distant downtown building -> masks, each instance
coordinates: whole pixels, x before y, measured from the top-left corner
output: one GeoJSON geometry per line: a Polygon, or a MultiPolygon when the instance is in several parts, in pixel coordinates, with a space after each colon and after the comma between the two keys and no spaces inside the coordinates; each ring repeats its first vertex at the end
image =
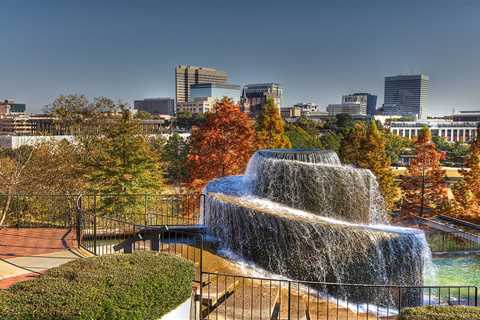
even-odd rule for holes
{"type": "Polygon", "coordinates": [[[245,112],[250,113],[254,115],[258,113],[262,108],[266,101],[268,97],[272,97],[277,105],[278,109],[283,107],[283,100],[284,92],[283,88],[280,84],[276,83],[263,83],[261,84],[248,84],[244,86],[242,94],[242,110],[245,112]]]}
{"type": "Polygon", "coordinates": [[[458,112],[453,114],[452,116],[452,120],[455,121],[475,121],[480,122],[480,108],[475,108],[478,110],[460,111],[458,112]]]}
{"type": "Polygon", "coordinates": [[[301,102],[294,105],[293,108],[297,108],[298,109],[303,113],[307,114],[315,112],[317,112],[320,110],[318,105],[314,103],[310,102],[306,103],[301,102]]]}
{"type": "Polygon", "coordinates": [[[177,104],[177,108],[178,112],[188,112],[193,114],[200,113],[204,113],[212,111],[216,102],[226,97],[231,99],[234,103],[238,104],[240,101],[240,86],[231,84],[219,84],[207,83],[205,84],[201,84],[191,85],[191,94],[188,102],[182,102],[177,104]]]}
{"type": "Polygon", "coordinates": [[[217,99],[221,99],[225,97],[230,98],[234,102],[238,104],[240,101],[241,89],[241,85],[227,84],[203,83],[205,84],[199,84],[191,85],[191,97],[190,101],[192,101],[196,98],[208,97],[212,97],[217,99]]]}
{"type": "Polygon", "coordinates": [[[342,98],[342,103],[357,103],[361,104],[365,106],[365,114],[370,116],[374,116],[376,112],[377,98],[377,97],[378,96],[367,93],[352,93],[354,94],[344,95],[342,98]]]}
{"type": "Polygon", "coordinates": [[[472,142],[476,137],[478,122],[472,121],[456,121],[420,120],[418,121],[410,121],[406,122],[396,121],[391,122],[389,128],[394,135],[405,137],[412,139],[418,136],[423,127],[428,127],[430,130],[433,137],[442,137],[451,142],[472,142]]]}
{"type": "Polygon", "coordinates": [[[178,65],[175,70],[175,78],[176,100],[176,104],[189,102],[191,97],[190,95],[191,85],[207,83],[218,84],[222,84],[226,83],[228,76],[226,72],[218,70],[212,68],[200,67],[185,65],[178,65]]]}
{"type": "Polygon", "coordinates": [[[19,113],[25,113],[26,111],[26,105],[24,104],[20,104],[15,102],[15,100],[3,100],[5,101],[0,101],[0,117],[8,114],[19,113]]]}
{"type": "Polygon", "coordinates": [[[134,108],[139,111],[147,112],[153,115],[167,115],[171,116],[175,114],[175,104],[174,99],[170,98],[150,98],[152,99],[134,100],[134,108]]]}
{"type": "Polygon", "coordinates": [[[426,104],[428,95],[429,77],[423,74],[417,75],[402,75],[385,77],[384,100],[383,111],[384,115],[415,116],[421,119],[426,117],[426,104]]]}
{"type": "Polygon", "coordinates": [[[348,114],[354,116],[360,115],[365,116],[366,114],[366,104],[359,103],[355,102],[344,102],[346,103],[338,104],[331,104],[327,106],[327,111],[330,116],[335,116],[339,114],[348,114]]]}

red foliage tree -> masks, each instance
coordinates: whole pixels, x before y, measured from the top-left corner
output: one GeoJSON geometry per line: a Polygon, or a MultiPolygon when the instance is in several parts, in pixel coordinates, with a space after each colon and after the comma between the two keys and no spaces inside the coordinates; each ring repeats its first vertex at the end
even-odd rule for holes
{"type": "Polygon", "coordinates": [[[402,207],[402,214],[414,214],[422,216],[428,216],[442,209],[446,203],[447,199],[447,189],[444,180],[446,171],[442,169],[439,162],[442,158],[442,153],[438,152],[431,140],[431,134],[428,128],[424,127],[415,144],[415,149],[416,153],[415,157],[411,162],[406,175],[403,177],[401,185],[404,193],[404,199],[402,207]]]}
{"type": "Polygon", "coordinates": [[[192,188],[198,191],[210,180],[219,177],[229,175],[234,175],[242,173],[245,169],[249,159],[255,150],[255,131],[251,121],[246,114],[240,111],[239,107],[230,100],[226,98],[216,103],[213,112],[207,114],[205,122],[200,127],[196,127],[192,130],[191,139],[190,152],[188,157],[190,168],[190,184],[192,188]]]}
{"type": "Polygon", "coordinates": [[[470,220],[478,223],[480,220],[480,125],[477,129],[476,138],[471,144],[469,154],[465,161],[465,167],[469,169],[460,169],[459,172],[464,178],[455,184],[452,189],[455,199],[453,209],[451,213],[458,216],[463,219],[470,220]]]}

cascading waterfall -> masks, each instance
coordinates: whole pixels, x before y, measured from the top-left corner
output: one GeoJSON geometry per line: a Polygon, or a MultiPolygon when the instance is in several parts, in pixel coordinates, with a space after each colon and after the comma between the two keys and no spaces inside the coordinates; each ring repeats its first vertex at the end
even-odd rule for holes
{"type": "MultiPolygon", "coordinates": [[[[250,160],[245,176],[226,177],[211,181],[205,188],[206,199],[203,218],[211,233],[219,239],[225,247],[268,271],[295,279],[335,283],[388,284],[419,286],[423,284],[423,270],[429,250],[423,232],[415,229],[388,226],[382,198],[375,178],[370,171],[342,165],[335,152],[328,151],[306,150],[260,150],[250,160]]],[[[336,294],[357,302],[372,301],[382,304],[398,302],[398,294],[382,289],[371,290],[367,288],[342,286],[336,294]]],[[[418,293],[404,291],[401,298],[404,303],[417,304],[420,298],[418,293]]],[[[332,291],[327,287],[321,289],[332,291]]]]}

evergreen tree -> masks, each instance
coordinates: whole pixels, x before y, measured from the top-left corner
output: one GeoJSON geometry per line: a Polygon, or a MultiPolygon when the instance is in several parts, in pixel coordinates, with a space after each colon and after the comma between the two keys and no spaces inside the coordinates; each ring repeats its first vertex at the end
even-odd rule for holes
{"type": "Polygon", "coordinates": [[[298,149],[323,148],[321,141],[306,130],[296,124],[290,124],[286,126],[286,134],[293,148],[298,149]]]}
{"type": "Polygon", "coordinates": [[[364,122],[355,122],[353,126],[344,138],[341,143],[340,152],[339,156],[341,157],[343,163],[355,165],[361,167],[366,167],[365,158],[365,151],[364,147],[366,143],[367,139],[367,129],[364,122]]]}
{"type": "Polygon", "coordinates": [[[208,181],[221,176],[241,174],[245,169],[248,161],[255,150],[255,132],[253,127],[251,121],[245,113],[241,112],[239,107],[230,100],[226,98],[217,102],[212,113],[208,113],[204,124],[199,127],[194,127],[191,134],[189,158],[190,175],[190,186],[195,190],[200,191],[208,181]]]}
{"type": "Polygon", "coordinates": [[[272,97],[268,97],[266,103],[263,107],[259,115],[256,128],[257,134],[257,144],[260,149],[291,148],[291,144],[286,134],[285,136],[283,119],[281,117],[279,109],[276,105],[272,97]]]}
{"type": "Polygon", "coordinates": [[[165,163],[164,164],[164,168],[165,174],[168,180],[172,183],[176,184],[177,186],[185,182],[188,178],[188,167],[187,163],[188,161],[189,145],[187,140],[182,138],[178,133],[174,133],[167,141],[163,147],[162,152],[162,159],[165,163]]]}
{"type": "Polygon", "coordinates": [[[121,195],[148,193],[161,193],[163,184],[159,157],[153,151],[146,137],[142,134],[137,122],[132,117],[128,110],[123,110],[120,119],[112,120],[102,128],[102,135],[84,135],[79,138],[85,153],[83,160],[83,165],[86,171],[85,177],[92,191],[114,196],[105,198],[104,208],[114,211],[124,212],[128,209],[134,209],[139,205],[137,197],[129,197],[121,195]],[[120,195],[117,199],[115,195],[120,195]]]}
{"type": "Polygon", "coordinates": [[[356,122],[346,137],[343,139],[340,152],[343,162],[354,165],[361,168],[369,169],[376,177],[388,211],[393,208],[394,204],[399,198],[400,192],[395,182],[394,174],[390,166],[391,162],[386,152],[386,146],[385,137],[378,129],[375,121],[371,121],[368,130],[364,122],[356,122]]]}
{"type": "Polygon", "coordinates": [[[404,193],[404,200],[402,208],[402,214],[416,214],[422,216],[429,216],[443,209],[446,203],[447,197],[447,189],[444,181],[445,175],[445,171],[440,166],[441,153],[437,151],[435,146],[432,142],[430,130],[427,128],[423,128],[415,144],[415,157],[411,162],[406,175],[401,179],[403,180],[401,185],[404,193]]]}

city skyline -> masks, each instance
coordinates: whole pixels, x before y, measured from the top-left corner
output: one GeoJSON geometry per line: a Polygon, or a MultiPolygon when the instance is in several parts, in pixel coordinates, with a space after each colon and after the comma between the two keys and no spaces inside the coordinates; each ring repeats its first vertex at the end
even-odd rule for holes
{"type": "Polygon", "coordinates": [[[186,1],[180,4],[146,1],[133,5],[127,1],[84,1],[80,4],[65,4],[60,1],[19,1],[5,0],[0,13],[0,36],[7,45],[0,53],[0,99],[12,98],[27,104],[29,111],[38,112],[60,94],[80,93],[92,97],[101,95],[123,100],[132,104],[134,100],[158,97],[175,97],[174,67],[181,64],[197,65],[223,70],[229,74],[229,83],[239,84],[279,82],[285,90],[285,105],[311,101],[323,108],[338,101],[340,96],[354,92],[369,92],[378,96],[378,108],[384,101],[384,76],[425,73],[430,76],[429,98],[427,104],[427,114],[450,114],[453,108],[464,110],[480,107],[480,66],[477,60],[480,44],[473,40],[479,35],[480,23],[475,15],[480,9],[479,1],[408,1],[396,2],[368,1],[361,4],[348,1],[288,3],[269,2],[255,3],[248,1],[224,4],[218,1],[202,2],[186,1]]]}

